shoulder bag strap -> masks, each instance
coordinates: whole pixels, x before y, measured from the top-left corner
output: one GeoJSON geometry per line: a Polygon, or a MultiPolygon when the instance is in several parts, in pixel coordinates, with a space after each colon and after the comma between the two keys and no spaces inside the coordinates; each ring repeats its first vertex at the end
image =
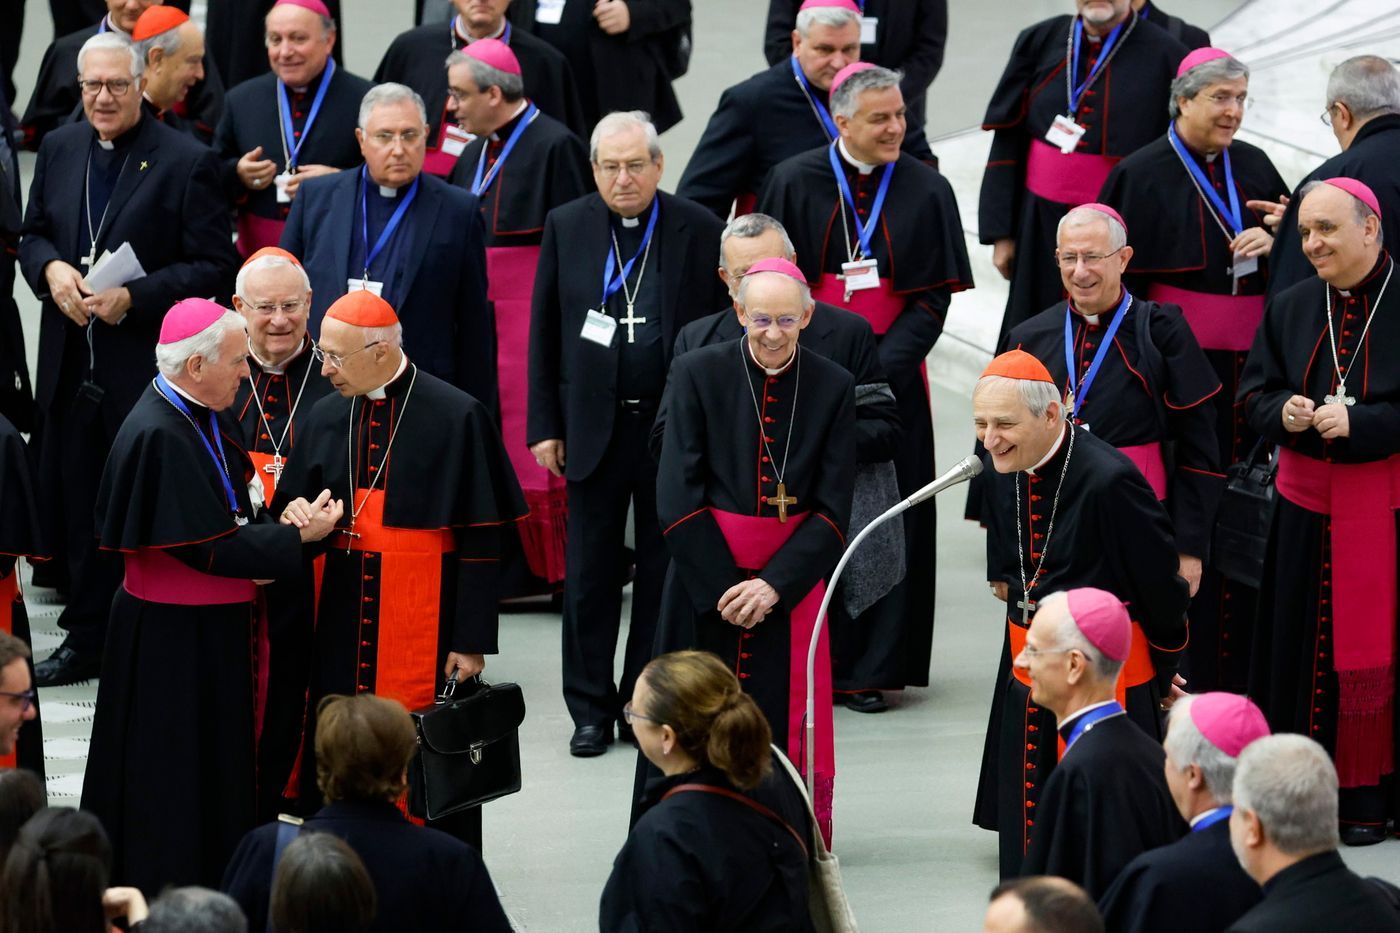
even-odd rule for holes
{"type": "Polygon", "coordinates": [[[303,825],[303,819],[285,814],[279,814],[278,819],[276,839],[270,874],[269,889],[269,899],[267,907],[266,933],[274,933],[271,914],[271,894],[272,884],[278,866],[288,846],[299,834],[303,825]]]}
{"type": "Polygon", "coordinates": [[[772,747],[776,757],[796,787],[806,806],[811,820],[813,844],[819,859],[830,854],[820,830],[820,825],[817,819],[813,805],[807,793],[806,784],[800,773],[781,749],[774,745],[772,747]]]}
{"type": "Polygon", "coordinates": [[[774,811],[744,795],[727,789],[698,783],[689,783],[676,786],[668,791],[662,798],[664,800],[678,793],[687,792],[701,792],[729,798],[750,808],[782,827],[794,840],[803,852],[804,858],[808,857],[808,850],[797,831],[774,811]]]}

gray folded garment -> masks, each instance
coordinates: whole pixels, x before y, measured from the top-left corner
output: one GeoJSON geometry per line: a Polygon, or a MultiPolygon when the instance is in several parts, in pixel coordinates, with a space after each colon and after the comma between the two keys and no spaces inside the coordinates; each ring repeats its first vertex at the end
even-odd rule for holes
{"type": "MultiPolygon", "coordinates": [[[[843,604],[853,619],[893,589],[906,574],[906,554],[902,515],[881,525],[863,541],[846,566],[839,582],[843,604]]],[[[892,461],[857,464],[854,492],[848,533],[850,541],[877,517],[901,499],[895,467],[892,461]]],[[[886,383],[856,386],[856,406],[880,396],[890,397],[891,393],[886,383]]]]}

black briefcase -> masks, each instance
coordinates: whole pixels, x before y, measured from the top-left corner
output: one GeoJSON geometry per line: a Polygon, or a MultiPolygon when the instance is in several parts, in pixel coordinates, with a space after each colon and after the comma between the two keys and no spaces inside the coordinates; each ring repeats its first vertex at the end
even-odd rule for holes
{"type": "Polygon", "coordinates": [[[411,712],[417,735],[418,750],[409,765],[408,812],[423,819],[436,820],[521,790],[521,772],[518,730],[526,712],[521,688],[515,683],[488,684],[475,677],[461,686],[450,680],[434,705],[411,712]]]}
{"type": "Polygon", "coordinates": [[[1257,589],[1261,585],[1268,541],[1276,507],[1275,478],[1278,458],[1271,456],[1273,447],[1261,438],[1248,456],[1228,468],[1225,489],[1219,504],[1211,549],[1211,565],[1228,579],[1257,589]]]}

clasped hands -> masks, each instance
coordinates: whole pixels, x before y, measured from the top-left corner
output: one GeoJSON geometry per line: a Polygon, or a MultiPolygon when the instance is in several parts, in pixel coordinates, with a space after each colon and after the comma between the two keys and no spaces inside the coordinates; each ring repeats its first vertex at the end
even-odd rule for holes
{"type": "Polygon", "coordinates": [[[769,615],[779,600],[779,595],[773,587],[760,578],[754,578],[730,587],[721,597],[716,608],[726,622],[747,629],[751,629],[769,615]]]}
{"type": "Polygon", "coordinates": [[[60,260],[54,260],[46,266],[44,272],[50,295],[60,312],[79,326],[86,326],[94,316],[108,324],[115,325],[127,314],[132,305],[131,295],[127,287],[118,287],[94,293],[79,270],[73,266],[60,260]]]}
{"type": "Polygon", "coordinates": [[[298,529],[302,543],[321,540],[331,533],[344,514],[344,505],[342,500],[332,500],[330,489],[324,489],[314,502],[310,502],[300,497],[296,498],[285,507],[280,517],[281,524],[294,526],[298,529]]]}
{"type": "Polygon", "coordinates": [[[1313,427],[1325,439],[1349,437],[1349,408],[1343,404],[1332,403],[1316,406],[1312,399],[1301,395],[1293,395],[1284,404],[1281,411],[1282,426],[1290,433],[1299,433],[1313,427]]]}

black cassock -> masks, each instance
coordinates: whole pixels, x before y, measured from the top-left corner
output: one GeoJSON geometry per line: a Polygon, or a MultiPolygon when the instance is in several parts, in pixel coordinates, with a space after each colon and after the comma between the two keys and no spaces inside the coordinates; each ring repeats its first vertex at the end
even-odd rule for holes
{"type": "Polygon", "coordinates": [[[1221,933],[1258,903],[1263,895],[1258,885],[1243,871],[1230,843],[1228,816],[1206,827],[1194,830],[1175,842],[1141,853],[1124,868],[1098,902],[1108,933],[1173,933],[1182,929],[1197,933],[1221,933]]]}
{"type": "Polygon", "coordinates": [[[1337,850],[1329,850],[1309,857],[1279,872],[1264,885],[1264,900],[1228,929],[1228,933],[1354,933],[1365,930],[1369,933],[1397,933],[1400,929],[1400,917],[1393,904],[1382,895],[1378,887],[1349,870],[1337,850]]]}
{"type": "MultiPolygon", "coordinates": [[[[978,226],[981,243],[989,245],[1004,237],[1016,240],[1011,288],[1001,334],[1064,296],[1055,260],[1056,226],[1069,207],[1093,201],[1113,164],[1159,136],[1171,81],[1187,48],[1135,13],[1126,23],[1111,59],[1093,85],[1085,91],[1075,119],[1086,131],[1069,157],[1044,139],[1056,117],[1068,113],[1066,44],[1075,20],[1069,16],[1054,17],[1021,31],[983,120],[983,128],[995,133],[980,193],[978,226]]],[[[1102,43],[1090,42],[1086,31],[1075,81],[1081,85],[1096,65],[1102,43]]]]}
{"type": "MultiPolygon", "coordinates": [[[[297,575],[302,551],[297,529],[276,523],[265,510],[247,525],[238,525],[229,509],[221,472],[195,431],[209,437],[209,410],[187,400],[189,419],[151,387],[147,388],[120,429],[103,474],[96,510],[101,548],[123,555],[127,576],[112,605],[81,806],[101,819],[113,846],[113,877],[153,895],[169,884],[216,885],[237,842],[255,824],[255,674],[252,645],[257,598],[253,580],[297,575]]],[[[229,413],[217,415],[224,457],[242,518],[252,516],[247,486],[254,474],[229,413]]]]}
{"type": "MultiPolygon", "coordinates": [[[[1035,814],[1022,875],[1057,875],[1079,884],[1095,901],[1104,894],[1120,871],[1140,854],[1177,841],[1186,829],[1165,782],[1163,747],[1120,713],[1091,724],[1069,747],[1047,782],[1035,814]]],[[[1074,720],[1061,726],[1057,733],[1068,740],[1074,720]]]]}
{"type": "MultiPolygon", "coordinates": [[[[1400,575],[1400,558],[1385,566],[1383,540],[1392,521],[1400,531],[1400,514],[1384,495],[1361,500],[1366,491],[1353,479],[1332,507],[1354,500],[1379,527],[1368,531],[1353,514],[1335,524],[1326,509],[1309,508],[1285,491],[1285,466],[1280,464],[1277,507],[1265,565],[1249,690],[1276,730],[1309,734],[1331,752],[1338,766],[1342,817],[1347,822],[1382,823],[1395,808],[1373,785],[1397,766],[1394,739],[1386,735],[1388,716],[1377,722],[1362,706],[1351,715],[1352,729],[1342,729],[1344,698],[1336,664],[1338,653],[1354,654],[1361,631],[1351,624],[1342,591],[1371,593],[1366,602],[1385,604],[1384,589],[1400,575]],[[1363,553],[1333,557],[1334,529],[1343,529],[1342,545],[1362,542],[1363,553]],[[1373,561],[1358,577],[1359,558],[1373,561]]],[[[1393,281],[1378,309],[1375,302],[1394,265],[1384,251],[1375,269],[1347,296],[1332,290],[1334,329],[1341,367],[1347,374],[1347,393],[1357,400],[1348,410],[1350,437],[1325,440],[1315,430],[1287,433],[1280,418],[1283,404],[1295,393],[1321,404],[1337,390],[1322,279],[1312,278],[1271,299],[1241,380],[1240,393],[1252,427],[1305,467],[1354,470],[1363,463],[1395,469],[1400,449],[1400,371],[1391,354],[1400,341],[1400,281],[1393,281]],[[1368,332],[1364,322],[1376,310],[1368,332]]],[[[1367,671],[1385,663],[1384,648],[1377,648],[1361,667],[1348,665],[1363,681],[1357,684],[1357,701],[1392,707],[1397,697],[1394,668],[1371,679],[1367,671]]],[[[1388,639],[1393,658],[1397,621],[1391,608],[1388,639]]]]}
{"type": "MultiPolygon", "coordinates": [[[[423,97],[429,118],[429,150],[427,170],[445,177],[451,169],[455,157],[441,150],[444,123],[456,124],[455,111],[448,96],[446,59],[452,51],[463,49],[467,44],[454,27],[453,23],[423,25],[407,31],[396,37],[384,54],[374,75],[375,83],[396,82],[410,86],[423,97]]],[[[527,31],[507,23],[501,39],[509,45],[520,63],[525,95],[545,113],[566,126],[577,136],[586,137],[591,127],[586,124],[575,86],[574,75],[567,59],[550,44],[527,31]]]]}
{"type": "Polygon", "coordinates": [[[1031,588],[1034,599],[1059,590],[1088,586],[1107,590],[1127,603],[1130,616],[1145,635],[1154,675],[1126,691],[1127,716],[1158,743],[1163,736],[1158,705],[1169,685],[1186,640],[1187,586],[1177,574],[1178,556],[1169,517],[1137,467],[1120,452],[1085,430],[1075,427],[1073,451],[1067,471],[1068,437],[1036,473],[999,474],[987,463],[988,580],[1008,583],[1007,627],[988,725],[974,816],[975,825],[1000,832],[1000,867],[1003,878],[1019,874],[1031,825],[1058,757],[1054,715],[1030,700],[1029,685],[1018,679],[1012,668],[1011,634],[1023,640],[1019,559],[1028,584],[1043,560],[1043,571],[1031,588]],[[1016,495],[1019,486],[1022,527],[1019,537],[1016,526],[1016,495]],[[1050,518],[1062,474],[1052,530],[1050,518]]]}
{"type": "Polygon", "coordinates": [[[1140,17],[1156,25],[1191,50],[1207,47],[1211,45],[1210,36],[1206,30],[1190,24],[1178,17],[1166,13],[1148,1],[1138,12],[1140,17]]]}
{"type": "MultiPolygon", "coordinates": [[[[904,153],[893,166],[894,173],[872,242],[872,257],[878,261],[881,288],[857,293],[849,303],[836,276],[849,257],[847,243],[858,244],[848,210],[843,207],[826,147],[795,156],[776,168],[758,208],[782,221],[797,250],[797,261],[818,298],[865,315],[877,334],[879,359],[897,401],[903,432],[895,459],[900,495],[908,495],[935,479],[934,436],[924,361],[941,333],[952,293],[973,287],[961,222],[950,184],[936,170],[904,153]]],[[[904,580],[862,615],[859,625],[869,633],[866,649],[852,662],[849,689],[890,689],[928,685],[934,615],[936,556],[936,512],[931,502],[904,514],[907,572],[904,580]]],[[[863,174],[842,156],[839,160],[863,222],[868,219],[884,169],[863,174]]]]}
{"type": "MultiPolygon", "coordinates": [[[[206,38],[209,52],[226,86],[231,87],[264,73],[268,67],[268,57],[264,39],[264,20],[276,0],[208,0],[206,38]]],[[[340,0],[324,0],[337,26],[337,41],[332,54],[339,65],[342,61],[345,35],[342,20],[340,0]]]]}
{"type": "MultiPolygon", "coordinates": [[[[1248,456],[1258,436],[1248,427],[1244,407],[1235,400],[1240,374],[1261,314],[1272,260],[1261,257],[1259,272],[1240,278],[1237,289],[1232,275],[1229,242],[1165,135],[1115,165],[1098,199],[1116,208],[1125,219],[1134,253],[1125,281],[1140,296],[1181,305],[1223,388],[1216,406],[1214,429],[1222,468],[1248,456]]],[[[1249,648],[1257,595],[1252,588],[1228,581],[1207,566],[1192,605],[1192,638],[1188,650],[1190,691],[1224,689],[1243,692],[1248,676],[1249,648]]],[[[1275,200],[1287,188],[1266,153],[1237,139],[1229,148],[1233,180],[1245,227],[1262,226],[1262,218],[1245,205],[1249,199],[1275,200]]],[[[1226,204],[1229,199],[1221,158],[1209,160],[1187,150],[1226,204]]]]}
{"type": "Polygon", "coordinates": [[[1297,214],[1302,201],[1298,194],[1303,185],[1311,181],[1340,177],[1356,178],[1373,189],[1382,208],[1382,225],[1386,244],[1400,243],[1400,162],[1393,157],[1400,146],[1400,113],[1377,116],[1367,121],[1356,133],[1347,149],[1326,161],[1306,177],[1295,192],[1279,226],[1272,255],[1273,268],[1269,285],[1270,298],[1299,282],[1313,277],[1315,271],[1303,253],[1297,230],[1297,214]]]}
{"type": "MultiPolygon", "coordinates": [[[[32,648],[32,639],[22,591],[18,587],[18,557],[45,560],[46,550],[42,542],[30,473],[29,459],[23,438],[10,422],[0,413],[0,629],[20,639],[32,648]]],[[[0,758],[0,768],[22,767],[33,772],[43,781],[45,775],[41,713],[36,696],[36,717],[22,725],[14,752],[0,758]]],[[[33,663],[31,658],[29,664],[32,681],[33,663]]]]}

